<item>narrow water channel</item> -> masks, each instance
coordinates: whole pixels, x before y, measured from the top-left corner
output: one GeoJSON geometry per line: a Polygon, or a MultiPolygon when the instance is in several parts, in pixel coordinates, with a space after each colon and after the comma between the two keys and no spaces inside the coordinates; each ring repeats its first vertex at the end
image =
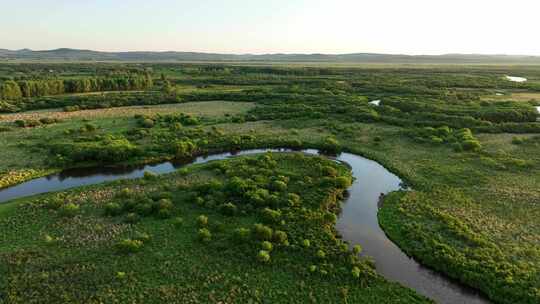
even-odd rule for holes
{"type": "MultiPolygon", "coordinates": [[[[344,203],[342,213],[339,218],[337,225],[338,230],[345,240],[352,244],[359,244],[365,249],[363,254],[373,257],[378,273],[391,281],[396,281],[441,304],[466,303],[490,303],[475,291],[465,287],[446,277],[421,265],[401,251],[385,234],[378,224],[377,214],[379,197],[381,193],[386,193],[401,189],[401,180],[378,163],[350,153],[343,153],[335,158],[350,165],[352,169],[355,181],[349,190],[350,194],[344,203]]],[[[181,163],[165,162],[158,164],[124,168],[113,168],[107,167],[66,170],[60,173],[32,180],[0,191],[0,203],[14,199],[54,191],[58,191],[81,186],[94,184],[121,179],[142,177],[145,171],[151,171],[160,174],[169,173],[188,164],[199,164],[214,160],[220,160],[239,155],[244,155],[260,153],[267,151],[282,152],[291,151],[287,149],[257,149],[243,151],[236,153],[224,153],[196,158],[188,163],[181,163]]],[[[309,154],[320,154],[317,150],[310,149],[302,151],[309,154]]]]}

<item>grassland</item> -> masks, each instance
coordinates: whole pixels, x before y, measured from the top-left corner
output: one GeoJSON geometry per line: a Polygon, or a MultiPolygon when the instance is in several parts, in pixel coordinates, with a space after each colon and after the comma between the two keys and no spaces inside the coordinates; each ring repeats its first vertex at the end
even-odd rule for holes
{"type": "Polygon", "coordinates": [[[200,116],[210,116],[214,117],[218,116],[243,114],[255,105],[249,103],[212,101],[206,102],[179,104],[169,104],[154,106],[137,106],[114,108],[84,110],[73,112],[67,112],[60,109],[31,111],[19,113],[7,114],[0,116],[1,122],[13,122],[17,120],[38,120],[44,118],[52,118],[62,120],[75,118],[82,119],[122,118],[131,117],[138,114],[141,115],[167,114],[182,112],[189,115],[200,116]]]}
{"type": "Polygon", "coordinates": [[[4,298],[11,303],[93,302],[190,303],[225,302],[245,303],[249,302],[296,303],[314,302],[423,303],[427,301],[396,284],[390,284],[377,276],[368,262],[356,258],[352,251],[337,238],[333,226],[339,207],[338,200],[347,184],[334,184],[334,180],[350,180],[350,174],[346,168],[331,161],[302,155],[277,154],[224,161],[188,168],[179,173],[159,178],[125,181],[39,197],[19,202],[3,214],[0,226],[3,231],[1,239],[2,278],[0,284],[6,292],[4,298]],[[261,189],[273,180],[280,180],[286,189],[272,190],[276,202],[238,200],[235,178],[261,189]],[[119,246],[124,240],[140,240],[141,248],[119,246]],[[263,223],[274,235],[257,232],[256,223],[263,223]],[[267,246],[274,247],[266,250],[271,256],[270,260],[260,259],[259,254],[267,246]],[[327,175],[325,168],[335,168],[338,175],[327,175]],[[72,214],[65,211],[68,205],[77,206],[72,214]],[[233,201],[233,210],[222,207],[233,201]],[[138,208],[150,201],[150,209],[138,208]]]}
{"type": "MultiPolygon", "coordinates": [[[[0,121],[0,145],[4,148],[0,163],[0,172],[24,172],[28,170],[55,170],[71,167],[141,162],[167,158],[183,158],[215,151],[262,147],[315,147],[333,151],[345,150],[374,159],[402,177],[414,190],[387,196],[380,214],[380,222],[392,239],[408,253],[428,265],[484,292],[496,303],[537,303],[540,299],[540,205],[540,127],[533,100],[539,91],[540,70],[536,67],[372,67],[368,69],[320,67],[202,66],[159,66],[167,79],[178,87],[174,97],[181,102],[173,105],[144,105],[75,111],[48,110],[5,114],[0,121]],[[44,118],[58,118],[59,122],[32,127],[16,127],[15,120],[38,120],[44,118]],[[504,80],[504,75],[526,76],[529,83],[512,83],[504,80]],[[367,104],[372,99],[383,99],[381,107],[367,104]],[[182,91],[184,86],[191,86],[192,90],[182,91]],[[499,91],[507,95],[496,96],[499,91]]],[[[263,277],[298,283],[275,266],[275,276],[254,265],[260,276],[250,271],[245,288],[271,288],[287,292],[288,299],[307,299],[311,291],[319,301],[336,300],[339,295],[338,280],[320,279],[308,290],[256,282],[263,277]]],[[[410,302],[418,299],[410,293],[376,278],[367,290],[350,286],[351,303],[364,301],[410,302]]],[[[148,218],[149,224],[142,229],[153,235],[148,256],[146,247],[131,260],[138,261],[170,254],[157,248],[164,243],[179,244],[169,239],[174,228],[161,228],[166,221],[152,228],[156,220],[148,218]]],[[[5,221],[21,221],[17,228],[30,226],[28,232],[12,242],[44,251],[39,241],[45,232],[37,232],[14,212],[0,210],[5,221]]],[[[190,294],[201,302],[219,285],[212,280],[203,290],[193,288],[180,291],[162,285],[164,294],[178,298],[179,293],[190,294]]],[[[22,204],[19,213],[41,221],[65,221],[31,204],[22,204]]],[[[128,290],[148,289],[152,299],[157,299],[155,286],[136,275],[128,290]]],[[[226,273],[239,274],[238,268],[220,258],[206,255],[204,261],[212,261],[213,268],[225,262],[226,273]]],[[[160,179],[151,182],[131,181],[115,188],[109,185],[103,187],[111,193],[126,185],[168,183],[160,179]]],[[[98,251],[91,253],[94,259],[116,259],[113,252],[98,251]]],[[[71,102],[93,107],[101,101],[77,99],[71,102]]],[[[214,274],[217,280],[232,283],[232,277],[205,272],[204,278],[214,274]]],[[[200,210],[185,208],[186,218],[194,219],[200,210]]],[[[182,261],[202,258],[191,251],[182,256],[182,261]]],[[[83,210],[97,215],[96,207],[85,203],[83,210]]],[[[97,222],[115,223],[115,219],[96,217],[97,222]]],[[[105,205],[113,193],[96,200],[105,205]]],[[[122,291],[114,291],[122,299],[132,299],[122,291]]],[[[220,289],[214,299],[224,299],[225,291],[220,289]]],[[[107,284],[116,280],[114,272],[110,272],[107,284]]],[[[248,299],[246,294],[234,299],[240,302],[248,299]]],[[[149,278],[157,278],[156,272],[149,271],[149,278]]],[[[274,302],[279,295],[267,295],[274,302]]],[[[184,180],[185,176],[175,175],[175,179],[184,180]]],[[[101,187],[71,191],[89,191],[101,187]]],[[[114,271],[126,272],[113,266],[114,271]]]]}

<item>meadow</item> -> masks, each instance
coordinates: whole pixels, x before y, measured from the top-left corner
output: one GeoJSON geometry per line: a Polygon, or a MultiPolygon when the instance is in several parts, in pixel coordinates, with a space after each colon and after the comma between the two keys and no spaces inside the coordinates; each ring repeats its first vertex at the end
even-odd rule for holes
{"type": "MultiPolygon", "coordinates": [[[[119,80],[145,76],[147,88],[127,91],[124,87],[104,92],[65,92],[35,96],[0,95],[0,146],[0,188],[69,168],[144,163],[168,159],[185,159],[214,152],[267,147],[317,148],[330,153],[351,152],[375,160],[400,176],[412,190],[387,195],[378,214],[381,226],[397,245],[421,262],[483,293],[494,303],[538,303],[540,299],[540,153],[540,123],[536,106],[540,106],[540,71],[537,67],[503,66],[281,66],[205,64],[20,64],[0,64],[0,86],[7,90],[5,82],[51,83],[52,78],[70,83],[77,79],[119,80]],[[528,82],[518,83],[505,80],[506,75],[527,77],[528,82]],[[380,106],[369,103],[381,99],[380,106]]],[[[324,159],[286,155],[274,156],[277,165],[269,176],[290,177],[290,192],[301,197],[302,207],[262,206],[280,211],[288,224],[265,222],[272,229],[287,233],[289,246],[253,237],[254,224],[264,221],[264,212],[219,187],[201,196],[202,202],[192,196],[211,180],[222,184],[232,177],[247,178],[241,170],[222,170],[219,166],[244,166],[255,174],[266,165],[246,158],[190,168],[169,177],[124,181],[31,198],[0,206],[0,224],[5,232],[1,244],[0,290],[13,302],[90,302],[109,301],[248,302],[278,302],[286,300],[324,302],[406,303],[427,301],[412,291],[384,280],[363,258],[351,265],[347,258],[355,249],[339,250],[332,222],[310,218],[328,207],[325,190],[337,189],[316,169],[329,165],[324,159]],[[237,245],[228,241],[236,228],[252,228],[246,241],[237,245]],[[152,211],[145,216],[123,205],[131,201],[146,201],[152,211]],[[198,216],[207,215],[211,226],[198,226],[198,216]],[[305,238],[317,243],[308,250],[302,246],[305,238]],[[273,250],[257,248],[263,241],[271,243],[273,250]],[[138,240],[137,232],[147,234],[150,240],[138,240]],[[319,249],[329,256],[315,260],[319,249]],[[300,180],[300,176],[312,176],[310,184],[300,180]],[[160,213],[159,201],[168,207],[160,213]],[[36,286],[34,295],[24,291],[36,286]],[[270,254],[258,256],[260,249],[270,254]],[[196,284],[185,281],[194,277],[196,284]]],[[[347,168],[338,166],[332,178],[349,175],[347,168]]],[[[342,186],[331,204],[339,204],[342,186]]],[[[262,179],[259,186],[271,183],[262,179]]],[[[334,217],[340,208],[331,209],[334,217]]]]}

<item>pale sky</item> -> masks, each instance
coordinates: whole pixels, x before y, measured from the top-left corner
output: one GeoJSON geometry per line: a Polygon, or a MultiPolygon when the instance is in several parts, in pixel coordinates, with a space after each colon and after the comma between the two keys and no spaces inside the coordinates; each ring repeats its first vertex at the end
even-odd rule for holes
{"type": "Polygon", "coordinates": [[[415,54],[467,53],[540,55],[540,0],[282,0],[176,0],[1,0],[0,11],[0,48],[13,49],[30,48],[35,50],[65,47],[110,51],[162,51],[167,50],[230,53],[347,53],[365,52],[415,54]]]}

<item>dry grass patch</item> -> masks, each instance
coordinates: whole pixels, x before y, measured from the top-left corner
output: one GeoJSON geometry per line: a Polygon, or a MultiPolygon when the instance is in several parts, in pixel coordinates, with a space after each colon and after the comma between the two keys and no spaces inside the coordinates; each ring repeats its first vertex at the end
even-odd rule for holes
{"type": "Polygon", "coordinates": [[[207,102],[196,102],[177,104],[170,104],[150,106],[137,106],[110,108],[100,109],[84,110],[72,112],[65,112],[60,109],[41,111],[34,111],[1,115],[0,121],[11,122],[18,120],[38,120],[45,117],[50,118],[56,118],[62,120],[74,118],[83,118],[87,119],[121,117],[129,117],[138,114],[144,115],[167,114],[178,112],[182,112],[188,114],[196,116],[221,116],[227,114],[233,115],[248,112],[255,104],[244,102],[209,101],[207,102]]]}

